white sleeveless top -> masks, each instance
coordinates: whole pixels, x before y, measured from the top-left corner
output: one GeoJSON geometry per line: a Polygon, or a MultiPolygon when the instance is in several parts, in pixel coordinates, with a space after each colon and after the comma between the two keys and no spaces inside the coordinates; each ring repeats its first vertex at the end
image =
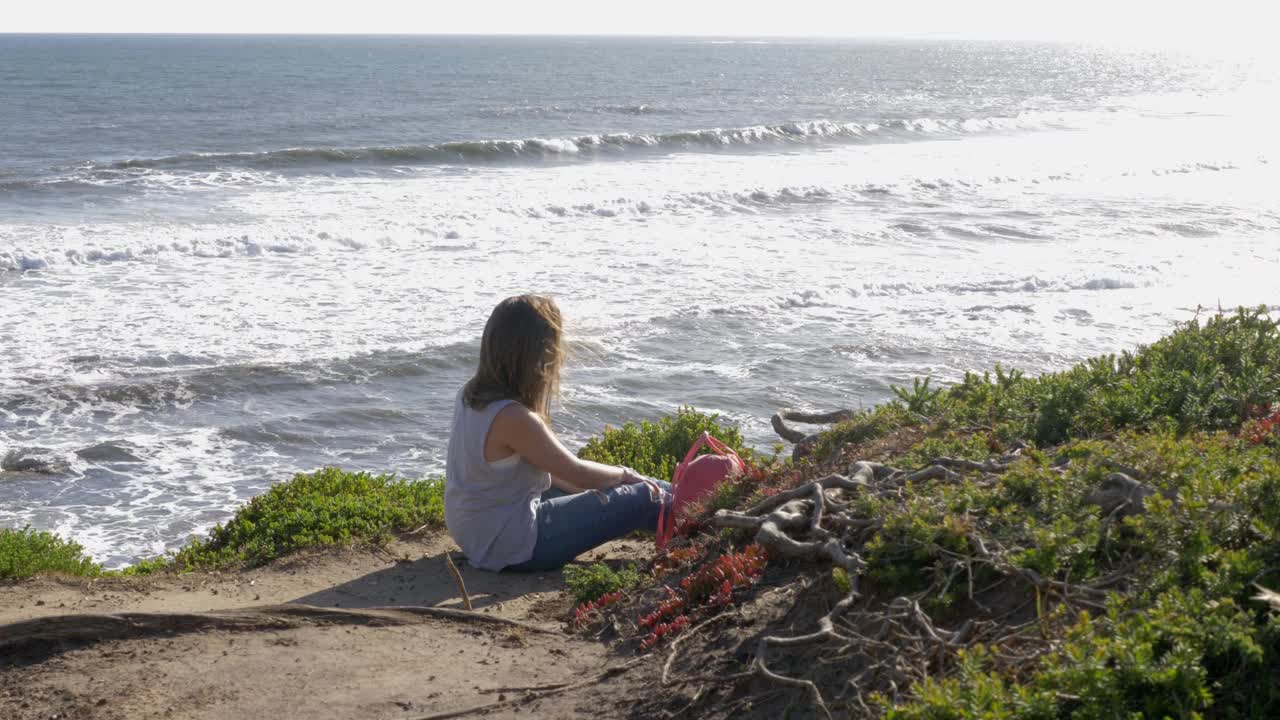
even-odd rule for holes
{"type": "Polygon", "coordinates": [[[492,402],[482,410],[473,410],[464,403],[461,391],[455,401],[455,410],[448,444],[444,504],[446,525],[450,534],[474,567],[494,571],[530,560],[537,535],[535,509],[542,493],[551,487],[550,475],[517,456],[491,463],[485,460],[484,445],[494,418],[501,410],[516,401],[508,400],[492,402]]]}

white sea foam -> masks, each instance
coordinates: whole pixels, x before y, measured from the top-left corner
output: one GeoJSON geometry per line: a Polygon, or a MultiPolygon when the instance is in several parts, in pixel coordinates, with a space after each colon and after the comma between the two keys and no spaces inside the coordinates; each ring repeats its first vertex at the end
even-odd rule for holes
{"type": "Polygon", "coordinates": [[[48,261],[41,257],[34,257],[23,254],[17,254],[10,252],[0,251],[0,271],[15,271],[38,270],[43,269],[48,267],[48,261]]]}

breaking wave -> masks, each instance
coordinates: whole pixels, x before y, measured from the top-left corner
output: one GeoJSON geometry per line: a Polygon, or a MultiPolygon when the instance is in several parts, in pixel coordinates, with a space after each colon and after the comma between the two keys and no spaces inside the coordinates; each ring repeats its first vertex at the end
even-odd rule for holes
{"type": "Polygon", "coordinates": [[[425,145],[359,147],[351,148],[293,148],[254,153],[188,154],[152,159],[134,159],[115,162],[108,167],[119,169],[181,167],[194,165],[223,164],[275,169],[314,165],[363,163],[388,164],[484,163],[511,160],[539,160],[602,156],[632,150],[693,151],[752,146],[820,142],[826,140],[889,140],[941,135],[974,133],[1048,127],[1053,124],[1036,115],[974,119],[912,119],[865,123],[822,120],[732,128],[713,128],[653,134],[637,133],[592,134],[573,137],[467,141],[425,145]]]}
{"type": "MultiPolygon", "coordinates": [[[[920,118],[859,122],[820,120],[743,127],[685,130],[663,133],[614,133],[555,138],[497,139],[426,144],[355,147],[298,147],[257,152],[189,153],[153,158],[135,158],[110,162],[90,162],[55,168],[41,176],[0,180],[0,192],[68,190],[85,187],[157,186],[168,189],[275,184],[279,174],[291,172],[334,172],[366,166],[479,165],[509,162],[559,162],[601,159],[643,153],[709,152],[831,142],[858,143],[908,142],[914,140],[984,133],[1071,127],[1067,116],[1036,113],[1015,116],[959,119],[920,118]]],[[[619,106],[613,111],[640,115],[659,112],[646,105],[619,106]]]]}

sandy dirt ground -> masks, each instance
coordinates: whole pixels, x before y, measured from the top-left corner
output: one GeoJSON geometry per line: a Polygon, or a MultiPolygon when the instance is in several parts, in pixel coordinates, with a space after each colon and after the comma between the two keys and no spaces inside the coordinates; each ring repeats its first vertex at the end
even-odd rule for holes
{"type": "MultiPolygon", "coordinates": [[[[545,690],[590,680],[633,659],[611,655],[607,646],[563,633],[563,620],[571,608],[559,573],[523,575],[486,573],[460,564],[476,616],[436,616],[396,607],[463,610],[461,593],[443,557],[456,549],[446,536],[399,540],[385,550],[351,550],[313,553],[242,573],[167,575],[152,578],[87,580],[43,578],[0,586],[0,718],[7,720],[175,718],[292,718],[413,719],[499,702],[485,717],[620,717],[628,714],[624,698],[607,690],[608,681],[547,695],[545,690]]],[[[606,546],[581,560],[622,560],[648,552],[649,543],[626,539],[606,546]]]]}

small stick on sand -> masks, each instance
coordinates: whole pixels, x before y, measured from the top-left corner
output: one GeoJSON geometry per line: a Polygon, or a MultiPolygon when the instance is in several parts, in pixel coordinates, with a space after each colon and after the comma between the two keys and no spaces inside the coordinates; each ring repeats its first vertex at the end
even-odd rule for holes
{"type": "Polygon", "coordinates": [[[473,608],[461,574],[458,568],[453,561],[451,557],[451,552],[446,551],[445,558],[448,566],[455,578],[458,584],[464,604],[466,610],[472,611],[473,608]]]}

